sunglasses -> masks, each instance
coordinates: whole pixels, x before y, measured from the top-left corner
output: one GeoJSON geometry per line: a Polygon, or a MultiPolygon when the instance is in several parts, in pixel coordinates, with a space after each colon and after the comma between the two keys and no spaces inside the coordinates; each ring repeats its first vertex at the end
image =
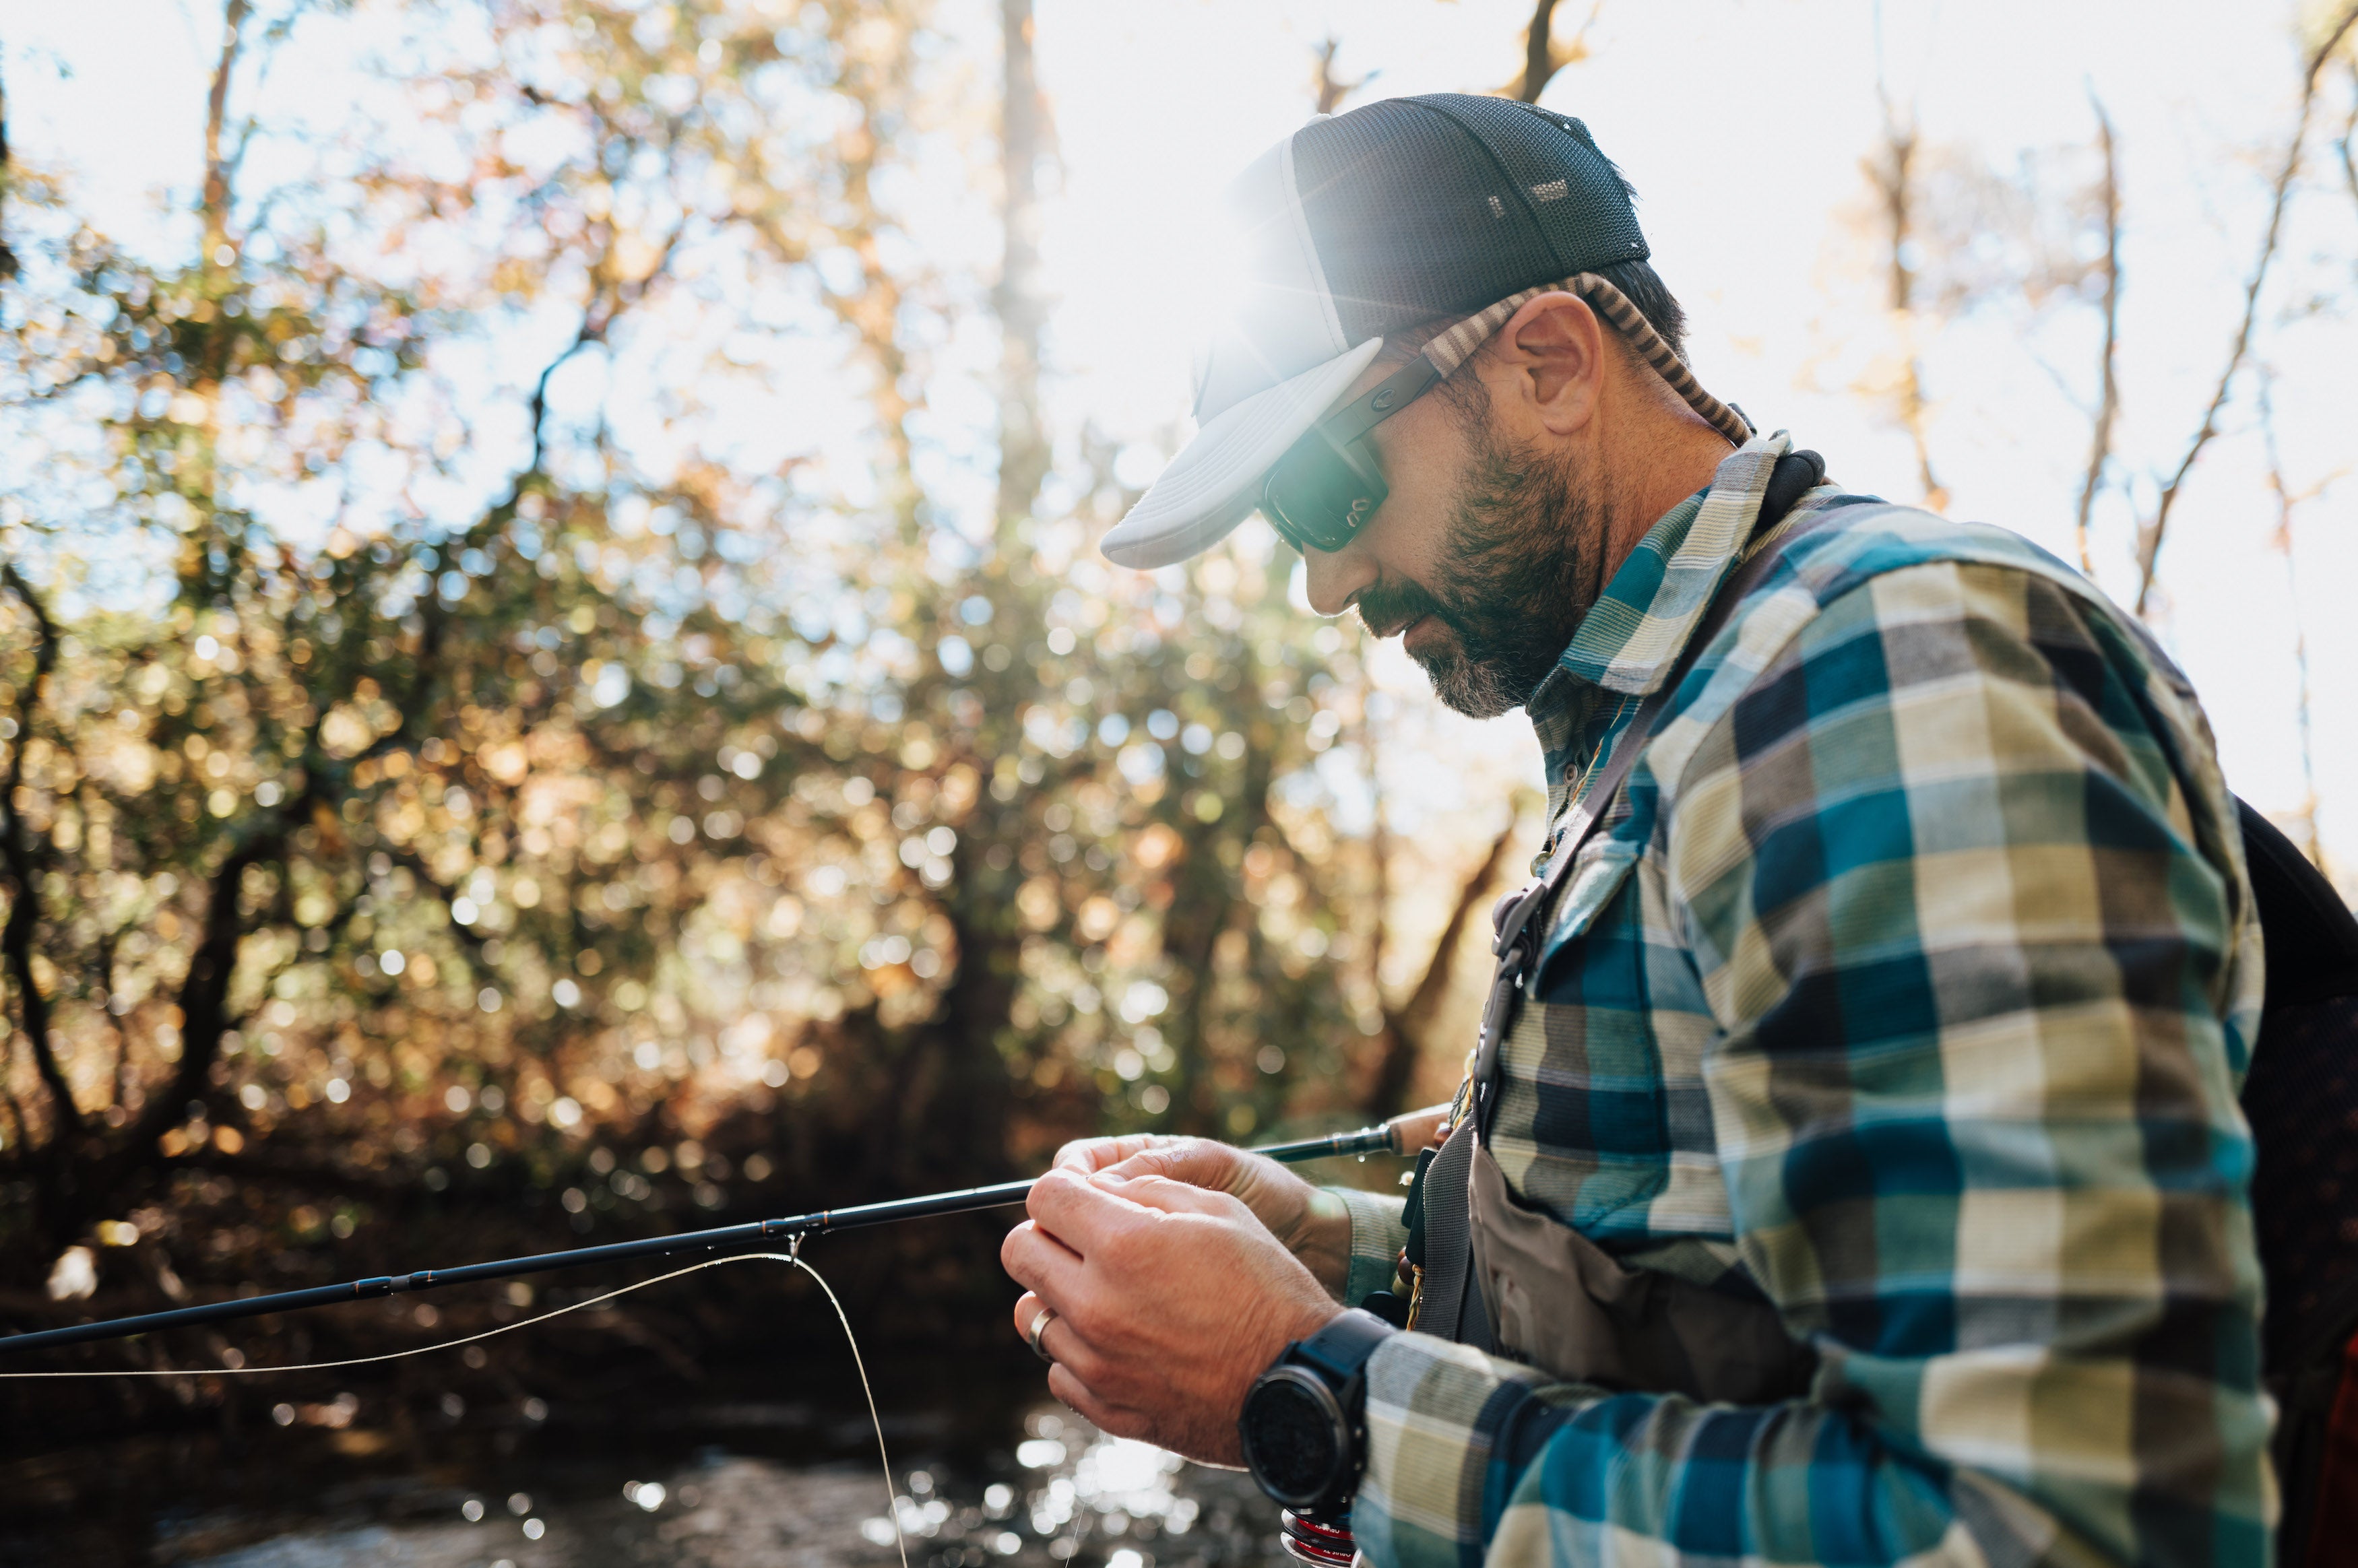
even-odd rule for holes
{"type": "Polygon", "coordinates": [[[1439,384],[1443,372],[1422,355],[1362,396],[1321,420],[1286,452],[1265,479],[1260,509],[1278,533],[1299,551],[1337,552],[1346,546],[1388,497],[1389,488],[1379,473],[1367,438],[1375,427],[1439,384]]]}

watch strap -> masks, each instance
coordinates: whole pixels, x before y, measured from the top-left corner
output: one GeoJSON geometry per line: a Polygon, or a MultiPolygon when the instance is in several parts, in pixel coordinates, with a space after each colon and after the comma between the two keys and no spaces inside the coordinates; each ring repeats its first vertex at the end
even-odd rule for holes
{"type": "Polygon", "coordinates": [[[1284,1361],[1307,1366],[1320,1372],[1339,1393],[1358,1379],[1367,1361],[1383,1341],[1399,1331],[1390,1324],[1362,1308],[1347,1309],[1316,1334],[1290,1346],[1284,1361]]]}

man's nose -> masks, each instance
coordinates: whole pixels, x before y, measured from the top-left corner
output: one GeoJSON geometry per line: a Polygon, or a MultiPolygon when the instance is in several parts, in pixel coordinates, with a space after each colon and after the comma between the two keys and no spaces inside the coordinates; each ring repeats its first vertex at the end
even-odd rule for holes
{"type": "Polygon", "coordinates": [[[1339,551],[1331,552],[1311,549],[1304,552],[1306,574],[1305,593],[1312,609],[1319,615],[1330,617],[1341,614],[1357,593],[1372,584],[1378,576],[1373,563],[1358,540],[1355,539],[1339,551]]]}

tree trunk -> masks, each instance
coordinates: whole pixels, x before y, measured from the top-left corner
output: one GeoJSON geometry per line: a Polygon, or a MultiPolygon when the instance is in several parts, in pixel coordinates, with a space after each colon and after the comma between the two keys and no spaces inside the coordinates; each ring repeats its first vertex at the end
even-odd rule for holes
{"type": "Polygon", "coordinates": [[[1049,467],[1051,454],[1040,407],[1041,348],[1046,310],[1038,287],[1040,212],[1036,174],[1046,139],[1046,118],[1035,75],[1033,0],[1002,0],[1004,65],[1001,137],[1002,192],[1002,268],[993,297],[1002,331],[1000,452],[997,513],[1001,550],[1017,549],[1022,525],[1029,520],[1049,467]]]}
{"type": "MultiPolygon", "coordinates": [[[[929,1076],[924,1117],[925,1162],[950,1179],[982,1181],[1002,1173],[1008,1164],[1004,1135],[1013,1096],[1000,1041],[1016,995],[1021,935],[1010,912],[983,892],[970,842],[962,842],[947,906],[957,946],[957,967],[921,1053],[929,1076]]],[[[1039,211],[1037,169],[1047,135],[1033,64],[1032,0],[1002,0],[1002,269],[992,300],[1002,329],[999,483],[997,492],[998,549],[1008,557],[1029,549],[1024,535],[1048,470],[1051,456],[1040,406],[1041,347],[1045,312],[1037,287],[1039,211]]],[[[981,773],[990,774],[990,759],[977,759],[981,773]]]]}
{"type": "Polygon", "coordinates": [[[1465,930],[1498,877],[1519,826],[1518,816],[1512,814],[1480,863],[1466,881],[1421,979],[1399,1010],[1386,1009],[1383,1046],[1364,1107],[1370,1117],[1381,1119],[1411,1108],[1409,1098],[1433,1019],[1454,979],[1456,955],[1465,930]]]}

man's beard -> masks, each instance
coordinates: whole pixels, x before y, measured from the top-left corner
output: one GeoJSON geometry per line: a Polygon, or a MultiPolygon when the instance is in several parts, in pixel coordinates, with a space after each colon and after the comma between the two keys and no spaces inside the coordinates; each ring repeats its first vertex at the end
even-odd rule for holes
{"type": "Polygon", "coordinates": [[[1499,444],[1483,418],[1468,418],[1466,485],[1444,541],[1443,556],[1431,588],[1410,582],[1379,582],[1357,596],[1357,613],[1369,627],[1404,628],[1423,614],[1436,616],[1454,634],[1454,643],[1414,654],[1444,704],[1473,718],[1491,718],[1523,705],[1553,668],[1595,595],[1595,563],[1580,546],[1598,539],[1598,514],[1569,455],[1499,444]]]}

